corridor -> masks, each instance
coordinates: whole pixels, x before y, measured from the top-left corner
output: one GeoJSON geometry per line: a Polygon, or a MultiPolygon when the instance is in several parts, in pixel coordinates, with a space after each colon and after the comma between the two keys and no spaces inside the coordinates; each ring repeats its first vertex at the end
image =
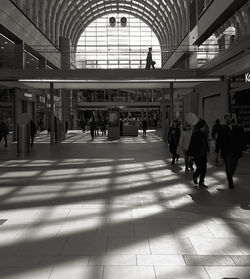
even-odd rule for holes
{"type": "Polygon", "coordinates": [[[51,147],[47,135],[37,136],[31,155],[23,158],[16,157],[16,143],[11,143],[7,149],[0,148],[0,279],[8,279],[81,279],[212,279],[233,278],[250,279],[250,206],[249,169],[250,155],[246,153],[240,163],[236,177],[236,190],[228,190],[223,167],[209,166],[206,182],[208,189],[193,188],[192,173],[185,173],[183,158],[174,166],[170,165],[171,160],[166,143],[162,142],[159,132],[151,130],[144,139],[141,134],[136,138],[124,137],[119,141],[110,142],[106,138],[99,136],[92,142],[88,134],[70,132],[65,143],[51,147]]]}

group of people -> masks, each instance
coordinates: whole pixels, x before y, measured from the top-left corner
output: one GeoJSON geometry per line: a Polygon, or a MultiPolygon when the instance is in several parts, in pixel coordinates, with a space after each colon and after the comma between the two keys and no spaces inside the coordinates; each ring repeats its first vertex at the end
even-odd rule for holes
{"type": "MultiPolygon", "coordinates": [[[[195,185],[198,186],[207,188],[205,182],[205,178],[207,170],[207,166],[209,147],[208,138],[209,140],[209,129],[206,121],[201,119],[197,124],[192,127],[190,124],[186,123],[182,131],[180,129],[180,125],[178,120],[175,120],[170,128],[168,135],[169,149],[172,155],[172,164],[175,164],[178,160],[180,156],[177,152],[177,147],[179,146],[183,149],[185,164],[185,171],[193,170],[193,162],[195,163],[196,169],[193,173],[192,179],[195,185]]],[[[225,168],[229,187],[230,189],[234,188],[233,176],[237,167],[239,158],[242,156],[242,151],[246,149],[244,130],[236,124],[230,113],[224,116],[225,124],[222,126],[217,119],[212,131],[211,136],[215,143],[215,152],[219,157],[219,153],[225,164],[225,168]]]]}
{"type": "MultiPolygon", "coordinates": [[[[88,124],[92,141],[95,139],[93,138],[99,135],[99,129],[101,130],[102,136],[106,136],[107,134],[107,121],[106,119],[102,119],[98,121],[96,121],[94,117],[93,117],[89,119],[88,124]]],[[[85,130],[85,125],[84,128],[83,133],[85,130]]]]}

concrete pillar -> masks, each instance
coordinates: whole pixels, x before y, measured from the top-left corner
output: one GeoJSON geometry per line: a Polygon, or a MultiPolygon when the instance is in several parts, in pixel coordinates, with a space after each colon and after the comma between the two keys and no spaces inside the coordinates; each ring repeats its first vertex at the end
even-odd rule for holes
{"type": "Polygon", "coordinates": [[[25,45],[23,41],[19,41],[21,42],[15,44],[14,49],[14,68],[17,69],[25,69],[25,45]]]}
{"type": "Polygon", "coordinates": [[[50,143],[51,145],[55,144],[55,129],[54,112],[54,85],[51,81],[50,86],[50,143]]]}
{"type": "MultiPolygon", "coordinates": [[[[25,69],[25,45],[23,41],[20,41],[14,45],[14,58],[13,65],[14,69],[25,69]]],[[[18,97],[17,99],[18,94],[21,94],[21,89],[15,88],[15,114],[14,127],[13,140],[15,141],[17,138],[17,127],[18,117],[20,117],[20,114],[17,114],[18,109],[17,107],[18,97]]]]}
{"type": "Polygon", "coordinates": [[[170,122],[171,124],[174,119],[174,93],[173,82],[171,82],[170,85],[170,122]]]}
{"type": "Polygon", "coordinates": [[[191,53],[189,56],[189,68],[192,69],[197,69],[198,63],[198,58],[197,60],[198,54],[198,46],[192,46],[191,53]]]}
{"type": "Polygon", "coordinates": [[[71,66],[71,44],[70,39],[64,37],[60,37],[60,42],[61,60],[61,68],[65,70],[70,70],[71,66]]]}
{"type": "MultiPolygon", "coordinates": [[[[61,61],[61,69],[64,70],[70,70],[71,66],[71,52],[70,54],[71,46],[70,39],[64,37],[60,37],[60,41],[61,61]]],[[[71,94],[71,90],[62,89],[62,113],[63,129],[65,133],[66,124],[65,126],[66,118],[69,122],[71,119],[71,94]]]]}
{"type": "Polygon", "coordinates": [[[162,118],[161,116],[162,120],[162,137],[163,141],[167,141],[167,122],[166,115],[167,113],[166,108],[166,101],[167,89],[162,89],[162,102],[161,106],[162,118]]]}

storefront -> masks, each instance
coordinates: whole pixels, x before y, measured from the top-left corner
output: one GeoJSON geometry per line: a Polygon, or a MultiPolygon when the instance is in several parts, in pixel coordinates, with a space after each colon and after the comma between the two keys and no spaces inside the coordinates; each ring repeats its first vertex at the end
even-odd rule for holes
{"type": "Polygon", "coordinates": [[[238,76],[233,78],[231,83],[230,94],[230,111],[233,115],[235,120],[236,120],[237,124],[244,128],[244,130],[247,136],[247,143],[250,144],[250,80],[248,80],[248,75],[244,74],[245,75],[238,76]]]}
{"type": "Polygon", "coordinates": [[[0,89],[0,122],[4,121],[7,125],[9,129],[9,131],[13,131],[14,129],[14,90],[12,89],[0,89]]]}

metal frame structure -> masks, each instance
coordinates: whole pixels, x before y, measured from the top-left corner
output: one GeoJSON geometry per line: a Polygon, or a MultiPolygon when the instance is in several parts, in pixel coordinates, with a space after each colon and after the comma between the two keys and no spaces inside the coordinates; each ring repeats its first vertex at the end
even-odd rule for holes
{"type": "Polygon", "coordinates": [[[77,68],[145,68],[146,58],[149,46],[153,48],[153,59],[156,63],[156,68],[161,68],[161,50],[159,42],[152,29],[138,18],[135,17],[130,14],[120,13],[113,13],[101,17],[92,22],[85,30],[79,39],[75,58],[77,68]],[[117,23],[111,27],[109,21],[110,17],[116,18],[117,23]],[[119,23],[123,17],[127,19],[127,25],[123,26],[119,23]]]}
{"type": "Polygon", "coordinates": [[[168,45],[174,49],[188,31],[188,10],[189,0],[118,0],[31,0],[12,0],[41,30],[53,42],[58,45],[60,36],[70,38],[73,47],[76,48],[80,36],[88,25],[97,18],[108,13],[128,13],[137,17],[146,22],[156,35],[163,49],[168,45]]]}

